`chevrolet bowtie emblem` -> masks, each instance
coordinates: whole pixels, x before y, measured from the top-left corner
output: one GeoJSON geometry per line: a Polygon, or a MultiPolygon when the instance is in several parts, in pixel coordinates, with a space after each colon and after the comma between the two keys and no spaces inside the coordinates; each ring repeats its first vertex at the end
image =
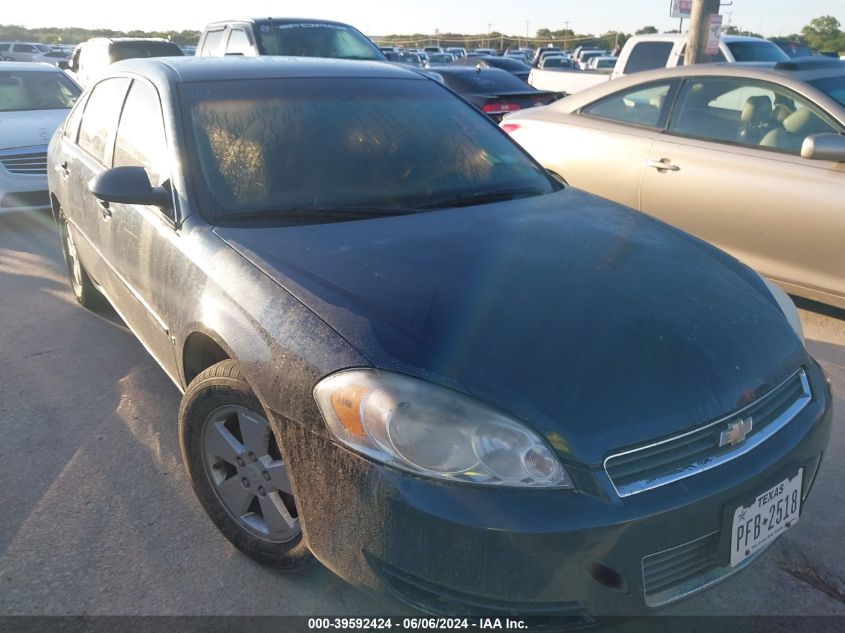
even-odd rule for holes
{"type": "Polygon", "coordinates": [[[750,417],[746,419],[741,419],[737,421],[729,423],[727,429],[722,431],[720,435],[719,447],[732,446],[743,442],[748,434],[752,431],[753,425],[753,419],[750,417]]]}

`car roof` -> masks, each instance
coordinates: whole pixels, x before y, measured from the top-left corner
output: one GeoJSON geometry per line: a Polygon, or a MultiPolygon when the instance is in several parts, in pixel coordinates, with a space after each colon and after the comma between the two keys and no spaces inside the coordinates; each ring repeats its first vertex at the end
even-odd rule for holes
{"type": "Polygon", "coordinates": [[[333,58],[319,58],[272,56],[244,57],[202,57],[186,56],[180,57],[141,58],[120,61],[109,66],[109,75],[121,72],[129,72],[139,74],[159,83],[184,83],[200,81],[218,81],[242,79],[296,78],[374,78],[423,79],[419,73],[404,66],[377,61],[342,60],[333,58]]]}
{"type": "Polygon", "coordinates": [[[335,25],[348,27],[351,25],[341,22],[322,19],[288,17],[266,17],[262,18],[247,18],[220,20],[209,23],[206,28],[221,26],[233,23],[249,23],[261,25],[264,24],[293,24],[304,23],[315,24],[313,23],[335,25]]]}
{"type": "Polygon", "coordinates": [[[41,62],[3,62],[0,66],[0,72],[6,71],[21,72],[57,72],[62,73],[64,72],[55,65],[41,62]]]}

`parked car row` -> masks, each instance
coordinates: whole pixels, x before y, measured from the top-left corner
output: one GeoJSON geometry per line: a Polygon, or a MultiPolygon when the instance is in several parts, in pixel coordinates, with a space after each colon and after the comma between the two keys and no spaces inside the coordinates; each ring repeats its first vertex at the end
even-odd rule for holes
{"type": "MultiPolygon", "coordinates": [[[[784,291],[723,251],[641,212],[570,186],[593,182],[579,170],[581,159],[629,205],[649,188],[677,207],[683,186],[749,220],[780,221],[748,198],[729,207],[731,186],[742,174],[786,181],[800,161],[791,149],[802,135],[807,160],[819,160],[814,182],[843,177],[829,162],[842,155],[842,76],[827,66],[806,68],[802,60],[745,78],[722,66],[655,71],[619,79],[554,104],[555,92],[539,92],[504,70],[477,62],[421,70],[394,63],[359,31],[339,22],[275,18],[212,23],[203,31],[195,58],[179,55],[118,60],[120,40],[97,43],[104,63],[83,93],[67,75],[47,66],[15,63],[0,67],[0,123],[36,129],[31,112],[57,111],[47,154],[0,154],[1,170],[44,170],[73,296],[88,309],[110,303],[183,395],[178,417],[181,452],[195,493],[212,521],[241,552],[266,565],[293,571],[315,558],[349,581],[429,612],[563,616],[568,623],[589,622],[596,614],[647,613],[702,590],[752,564],[803,512],[830,436],[832,395],[823,371],[805,348],[797,310],[784,291]],[[771,151],[784,165],[749,167],[750,157],[730,158],[737,153],[771,151]],[[700,135],[717,129],[719,148],[697,166],[700,135]],[[721,161],[741,161],[730,177],[715,175],[721,161]]],[[[826,253],[824,239],[793,246],[826,253]]]]}

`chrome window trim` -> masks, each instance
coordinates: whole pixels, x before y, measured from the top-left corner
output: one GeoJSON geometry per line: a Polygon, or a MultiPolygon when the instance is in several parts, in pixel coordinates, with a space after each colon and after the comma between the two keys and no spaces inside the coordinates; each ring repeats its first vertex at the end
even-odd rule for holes
{"type": "Polygon", "coordinates": [[[812,392],[803,366],[761,397],[741,409],[699,428],[650,444],[610,455],[603,462],[604,471],[617,495],[622,498],[642,493],[704,472],[746,454],[770,438],[799,414],[809,403],[812,397],[812,392]],[[771,394],[794,379],[796,375],[800,377],[803,393],[793,404],[776,419],[728,452],[702,463],[694,463],[679,471],[652,480],[635,482],[617,487],[608,470],[608,463],[614,459],[653,448],[698,433],[725,423],[738,417],[764,400],[771,394]]]}

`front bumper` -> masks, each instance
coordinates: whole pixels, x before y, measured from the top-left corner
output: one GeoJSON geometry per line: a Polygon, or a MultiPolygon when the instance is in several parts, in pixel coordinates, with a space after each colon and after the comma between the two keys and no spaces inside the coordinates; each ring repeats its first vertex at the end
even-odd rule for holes
{"type": "Polygon", "coordinates": [[[604,470],[567,467],[579,485],[579,492],[500,489],[451,484],[417,477],[374,463],[296,424],[271,415],[289,461],[305,537],[314,555],[337,574],[356,585],[392,595],[422,610],[440,613],[593,616],[641,614],[697,592],[747,566],[753,559],[735,568],[729,568],[730,524],[735,506],[747,503],[773,484],[804,468],[803,502],[810,489],[829,437],[832,417],[829,385],[821,369],[814,363],[806,368],[813,394],[812,401],[792,422],[751,452],[711,470],[626,499],[616,495],[604,470]],[[644,557],[650,564],[662,556],[662,568],[678,568],[677,583],[649,596],[644,579],[644,557]]]}

